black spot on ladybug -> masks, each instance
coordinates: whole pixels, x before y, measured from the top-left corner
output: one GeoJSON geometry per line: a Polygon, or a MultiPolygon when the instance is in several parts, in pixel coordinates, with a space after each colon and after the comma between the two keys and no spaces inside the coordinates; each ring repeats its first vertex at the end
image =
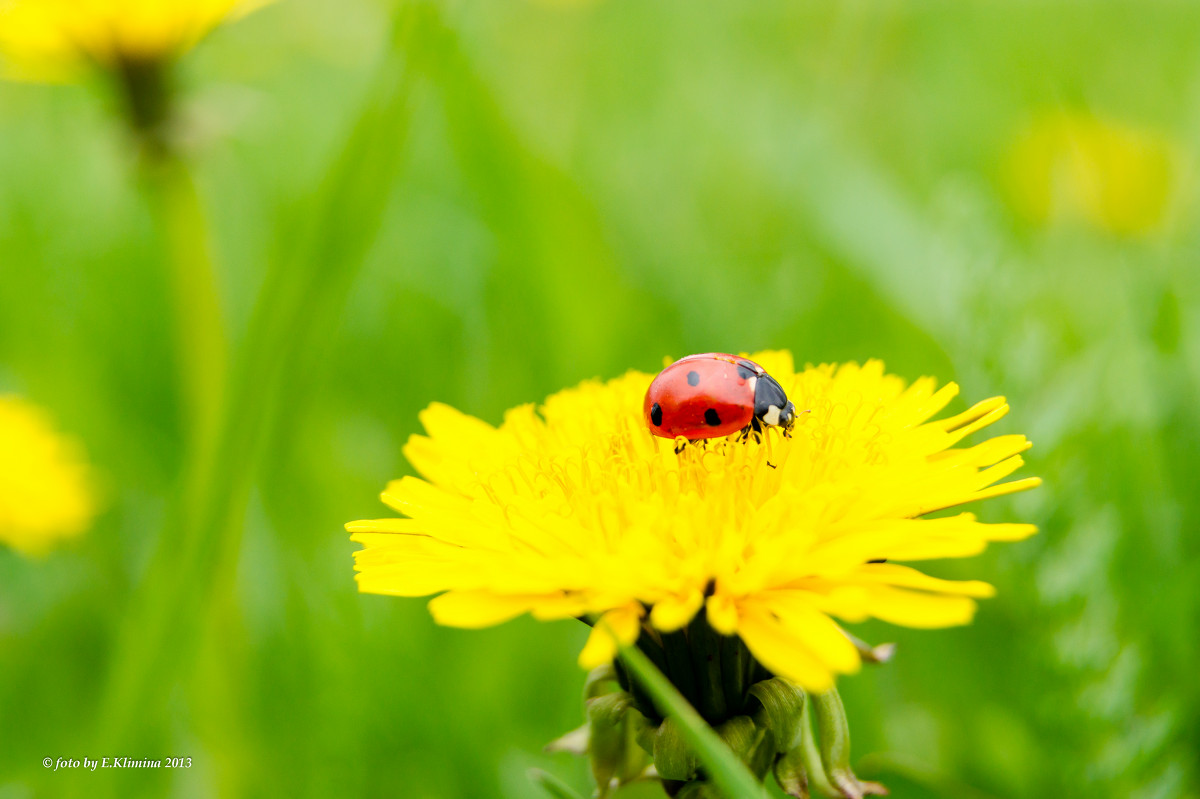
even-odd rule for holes
{"type": "Polygon", "coordinates": [[[700,380],[699,374],[695,371],[689,371],[687,375],[687,381],[690,386],[697,386],[700,380]]]}
{"type": "Polygon", "coordinates": [[[737,368],[739,379],[746,380],[755,374],[751,369],[743,365],[739,364],[737,368]]]}
{"type": "Polygon", "coordinates": [[[721,423],[720,417],[715,409],[710,408],[705,411],[705,422],[710,426],[719,426],[721,423]]]}
{"type": "Polygon", "coordinates": [[[657,402],[652,405],[650,417],[652,422],[655,426],[661,426],[662,422],[662,411],[661,407],[657,402]]]}

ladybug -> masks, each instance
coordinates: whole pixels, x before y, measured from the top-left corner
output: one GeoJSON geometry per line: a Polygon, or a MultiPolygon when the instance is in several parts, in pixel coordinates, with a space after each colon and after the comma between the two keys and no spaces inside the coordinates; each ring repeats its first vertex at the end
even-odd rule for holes
{"type": "Polygon", "coordinates": [[[796,419],[795,407],[788,399],[781,385],[758,364],[746,358],[724,353],[706,353],[687,356],[666,367],[653,380],[645,396],[643,407],[646,424],[653,435],[668,438],[682,437],[692,441],[726,436],[739,432],[746,436],[767,426],[779,426],[788,437],[796,419]]]}

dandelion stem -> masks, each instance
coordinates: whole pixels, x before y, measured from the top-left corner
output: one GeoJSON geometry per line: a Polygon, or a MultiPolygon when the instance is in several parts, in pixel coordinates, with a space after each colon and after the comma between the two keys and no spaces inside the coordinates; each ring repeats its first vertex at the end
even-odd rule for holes
{"type": "Polygon", "coordinates": [[[125,116],[143,154],[148,160],[169,159],[174,155],[170,129],[175,108],[175,87],[173,77],[173,63],[171,59],[134,57],[126,55],[119,58],[115,66],[114,75],[124,108],[125,116]]]}
{"type": "Polygon", "coordinates": [[[210,440],[223,393],[227,366],[227,341],[209,235],[208,221],[188,166],[183,160],[169,155],[144,161],[144,174],[149,194],[158,213],[167,252],[178,353],[176,357],[190,445],[194,447],[210,440]]]}
{"type": "Polygon", "coordinates": [[[729,799],[764,799],[767,795],[763,786],[678,691],[641,651],[633,647],[623,646],[620,655],[633,677],[643,685],[661,713],[677,720],[684,738],[695,751],[707,774],[717,788],[729,799]]]}

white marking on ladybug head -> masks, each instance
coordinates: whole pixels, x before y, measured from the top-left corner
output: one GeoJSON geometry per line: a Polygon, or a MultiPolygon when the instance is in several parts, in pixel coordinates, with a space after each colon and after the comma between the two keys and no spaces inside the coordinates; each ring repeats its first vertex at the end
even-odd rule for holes
{"type": "Polygon", "coordinates": [[[766,413],[762,417],[763,422],[769,425],[778,425],[780,422],[780,417],[781,409],[775,405],[770,405],[766,413]]]}
{"type": "Polygon", "coordinates": [[[747,384],[751,393],[755,391],[757,380],[757,376],[752,376],[747,380],[747,384]]]}

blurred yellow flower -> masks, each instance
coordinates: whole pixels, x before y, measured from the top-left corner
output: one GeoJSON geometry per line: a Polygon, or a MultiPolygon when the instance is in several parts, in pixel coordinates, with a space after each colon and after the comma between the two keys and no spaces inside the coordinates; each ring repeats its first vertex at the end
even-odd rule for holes
{"type": "Polygon", "coordinates": [[[0,0],[0,56],[9,75],[30,79],[61,79],[71,76],[91,62],[111,69],[127,65],[169,61],[191,47],[213,28],[224,21],[241,15],[270,0],[0,0]]]}
{"type": "Polygon", "coordinates": [[[967,623],[973,616],[975,599],[993,595],[988,583],[936,579],[897,562],[968,556],[981,552],[989,541],[1022,539],[1036,531],[1030,524],[981,524],[969,513],[934,519],[918,518],[930,512],[1033,487],[1037,477],[996,484],[1020,467],[1029,442],[1022,435],[1003,435],[967,448],[954,445],[1007,413],[1004,398],[989,399],[954,417],[929,422],[959,391],[924,377],[908,386],[876,361],[795,369],[789,352],[767,352],[751,356],[778,379],[802,413],[790,440],[772,430],[764,440],[723,439],[674,454],[674,442],[650,435],[642,419],[642,399],[653,375],[635,372],[607,382],[589,382],[553,395],[537,411],[532,404],[511,409],[498,429],[439,403],[420,414],[428,435],[411,437],[404,453],[423,478],[406,477],[391,483],[381,498],[406,517],[352,522],[346,527],[365,548],[355,554],[360,591],[405,596],[443,593],[429,603],[438,623],[483,628],[527,612],[545,620],[590,615],[597,620],[580,662],[590,668],[615,656],[615,637],[624,643],[683,629],[703,607],[714,630],[739,637],[766,669],[812,691],[828,690],[837,674],[857,671],[861,654],[832,617],[851,623],[872,617],[910,627],[933,628],[967,623]]]}
{"type": "Polygon", "coordinates": [[[42,554],[60,540],[78,536],[88,528],[95,514],[95,502],[87,466],[75,442],[60,435],[41,409],[16,397],[0,395],[0,541],[26,554],[42,554]]]}
{"type": "Polygon", "coordinates": [[[1024,215],[1036,222],[1082,221],[1101,230],[1124,235],[1147,233],[1160,225],[1165,215],[1177,170],[1176,155],[1170,141],[1158,132],[1103,120],[1085,113],[1057,112],[1041,116],[1015,138],[1008,165],[1008,179],[1015,204],[1024,215]]]}

